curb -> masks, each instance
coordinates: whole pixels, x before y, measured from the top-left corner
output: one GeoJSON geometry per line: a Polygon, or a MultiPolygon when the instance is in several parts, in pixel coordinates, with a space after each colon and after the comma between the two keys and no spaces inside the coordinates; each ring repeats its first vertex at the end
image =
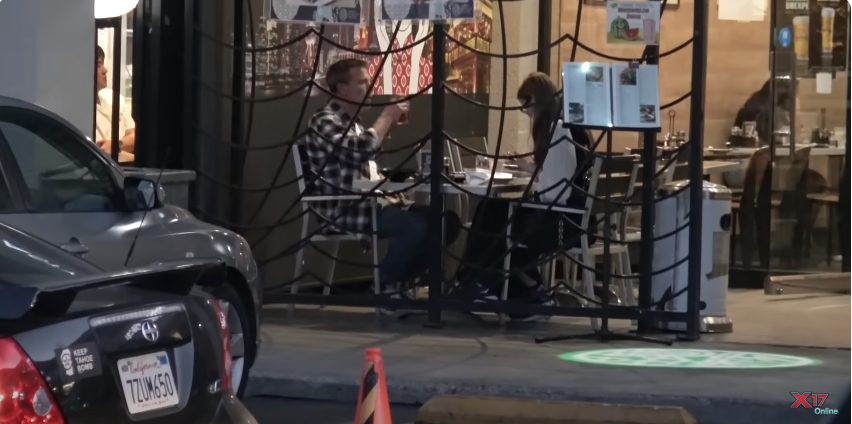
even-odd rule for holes
{"type": "MultiPolygon", "coordinates": [[[[591,387],[582,392],[562,388],[492,384],[478,384],[466,382],[438,382],[408,381],[389,377],[387,384],[391,404],[424,405],[434,397],[442,395],[454,395],[484,397],[495,397],[544,401],[573,401],[577,402],[634,405],[666,405],[684,408],[701,424],[753,424],[759,422],[770,422],[774,424],[799,424],[813,419],[813,413],[808,414],[804,411],[790,411],[790,401],[768,402],[746,399],[676,396],[641,393],[618,393],[606,391],[606,383],[602,382],[600,387],[591,387]]],[[[358,397],[358,379],[334,378],[266,372],[252,375],[247,383],[246,396],[270,396],[340,402],[351,402],[358,397]]]]}
{"type": "Polygon", "coordinates": [[[525,424],[529,423],[544,424],[698,424],[695,418],[682,407],[654,406],[556,401],[544,401],[490,397],[476,397],[441,395],[431,399],[419,409],[415,424],[525,424]]]}

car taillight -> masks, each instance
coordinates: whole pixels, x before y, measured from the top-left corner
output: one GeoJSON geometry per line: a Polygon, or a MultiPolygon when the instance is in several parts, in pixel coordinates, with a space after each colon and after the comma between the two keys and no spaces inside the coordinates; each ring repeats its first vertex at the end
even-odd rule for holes
{"type": "Polygon", "coordinates": [[[227,320],[227,316],[219,300],[215,300],[211,302],[218,319],[223,351],[223,363],[221,387],[224,391],[231,388],[231,381],[232,359],[230,345],[230,334],[227,320]]]}
{"type": "Polygon", "coordinates": [[[40,373],[28,356],[12,338],[0,338],[0,424],[21,424],[25,423],[64,424],[65,420],[45,381],[40,373]]]}

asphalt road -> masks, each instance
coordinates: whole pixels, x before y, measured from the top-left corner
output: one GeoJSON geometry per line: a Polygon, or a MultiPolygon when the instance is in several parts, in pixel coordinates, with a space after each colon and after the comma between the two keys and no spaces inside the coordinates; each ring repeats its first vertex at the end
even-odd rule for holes
{"type": "MultiPolygon", "coordinates": [[[[243,402],[256,418],[259,424],[350,424],[354,423],[355,403],[349,404],[268,397],[253,397],[242,400],[243,402]]],[[[413,423],[416,415],[417,407],[409,406],[391,406],[393,423],[400,424],[413,423]]]]}

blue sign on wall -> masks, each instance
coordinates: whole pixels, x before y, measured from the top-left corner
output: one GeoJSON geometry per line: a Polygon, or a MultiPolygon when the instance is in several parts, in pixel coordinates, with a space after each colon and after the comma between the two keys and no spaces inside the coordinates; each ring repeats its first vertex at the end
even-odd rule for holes
{"type": "Polygon", "coordinates": [[[791,31],[788,27],[784,27],[779,31],[778,38],[779,44],[783,47],[788,47],[791,43],[792,39],[792,35],[791,31]]]}

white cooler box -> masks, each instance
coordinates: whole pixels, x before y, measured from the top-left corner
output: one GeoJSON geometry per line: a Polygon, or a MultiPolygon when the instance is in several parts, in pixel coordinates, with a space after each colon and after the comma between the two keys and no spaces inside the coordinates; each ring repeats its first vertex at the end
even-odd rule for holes
{"type": "MultiPolygon", "coordinates": [[[[731,217],[731,192],[726,186],[703,181],[703,204],[700,297],[702,307],[700,330],[706,333],[724,333],[733,331],[732,322],[726,316],[726,301],[728,282],[731,217]]],[[[689,202],[689,187],[678,194],[656,204],[654,234],[655,238],[674,232],[688,222],[689,202]]],[[[653,267],[655,271],[670,267],[688,256],[689,242],[689,226],[664,239],[655,241],[653,267]]],[[[654,302],[686,288],[688,279],[688,260],[673,268],[652,277],[652,296],[654,302]]],[[[666,311],[687,312],[687,294],[686,291],[662,305],[666,311]]],[[[658,196],[663,197],[688,186],[689,181],[677,181],[665,185],[658,190],[658,196]]],[[[673,323],[657,322],[657,328],[666,330],[685,331],[685,323],[673,323]]]]}

